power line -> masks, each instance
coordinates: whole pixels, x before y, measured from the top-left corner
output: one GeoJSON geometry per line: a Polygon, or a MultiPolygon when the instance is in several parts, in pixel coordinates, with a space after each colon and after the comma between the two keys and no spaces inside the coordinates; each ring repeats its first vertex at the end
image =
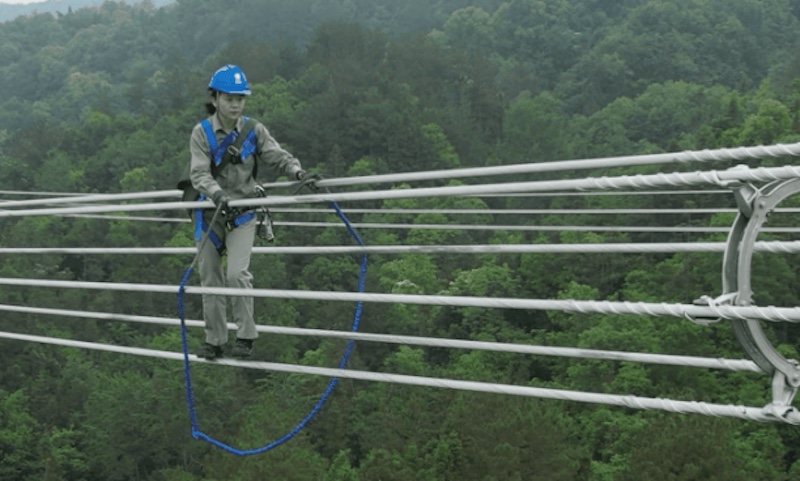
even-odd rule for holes
{"type": "MultiPolygon", "coordinates": [[[[304,203],[329,203],[333,202],[459,196],[495,193],[509,194],[515,192],[540,192],[568,190],[606,190],[705,185],[723,186],[744,182],[764,182],[776,180],[786,180],[800,177],[800,167],[783,166],[768,168],[735,168],[724,171],[661,174],[563,180],[485,184],[470,186],[454,186],[340,193],[322,193],[296,196],[269,196],[265,198],[235,200],[228,203],[232,207],[277,206],[304,203]]],[[[200,202],[171,202],[110,206],[90,206],[59,208],[0,211],[0,217],[55,215],[112,212],[120,212],[198,208],[213,208],[213,202],[208,200],[200,202]]]]}
{"type": "MultiPolygon", "coordinates": [[[[723,253],[726,248],[726,243],[699,242],[690,243],[639,243],[511,244],[439,245],[381,245],[359,246],[284,246],[254,247],[252,253],[282,255],[289,254],[312,255],[337,255],[366,253],[377,254],[570,254],[603,253],[626,254],[682,253],[723,253]]],[[[0,255],[188,255],[195,255],[196,247],[134,247],[66,248],[54,247],[4,248],[0,247],[0,255]]],[[[761,241],[754,244],[754,251],[778,254],[794,254],[800,252],[800,241],[761,241]]]]}
{"type": "MultiPolygon", "coordinates": [[[[267,362],[250,362],[221,358],[210,362],[191,355],[190,361],[295,374],[314,375],[428,387],[433,387],[467,391],[541,398],[546,399],[618,406],[641,410],[659,410],[677,413],[690,413],[721,417],[731,417],[762,422],[784,422],[795,425],[800,424],[800,416],[796,411],[776,412],[771,405],[762,408],[633,396],[605,394],[537,387],[512,385],[406,375],[306,366],[267,362]]],[[[185,358],[182,353],[119,346],[37,336],[0,332],[0,338],[86,349],[181,361],[185,358]]]]}
{"type": "MultiPolygon", "coordinates": [[[[303,300],[386,303],[456,307],[474,307],[529,310],[552,310],[578,314],[599,314],[630,315],[692,319],[746,319],[779,322],[800,322],[800,308],[796,307],[711,305],[663,303],[597,301],[503,298],[398,294],[386,294],[322,291],[299,291],[295,290],[216,288],[189,286],[184,289],[187,294],[206,294],[228,296],[241,296],[303,300]]],[[[17,286],[120,291],[130,292],[175,293],[177,288],[168,285],[67,281],[14,278],[0,278],[0,284],[17,286]]]]}
{"type": "MultiPolygon", "coordinates": [[[[521,344],[464,340],[411,336],[299,328],[278,326],[256,325],[257,332],[268,334],[318,337],[430,347],[476,350],[546,356],[553,356],[614,361],[627,361],[654,364],[764,373],[756,363],[748,360],[739,360],[642,353],[521,344]]],[[[180,320],[149,316],[126,315],[122,314],[6,305],[0,305],[0,311],[112,321],[131,322],[159,325],[180,326],[180,320]]],[[[199,328],[205,325],[203,321],[195,320],[186,320],[187,326],[199,328]]],[[[235,324],[229,322],[228,327],[231,331],[238,329],[235,324]]]]}

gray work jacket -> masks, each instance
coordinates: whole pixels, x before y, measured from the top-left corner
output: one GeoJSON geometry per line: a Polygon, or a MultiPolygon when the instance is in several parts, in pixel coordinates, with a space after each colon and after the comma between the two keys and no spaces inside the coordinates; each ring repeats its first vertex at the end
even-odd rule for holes
{"type": "MultiPolygon", "coordinates": [[[[256,155],[250,155],[240,163],[229,163],[214,177],[211,172],[212,157],[204,129],[200,123],[193,128],[190,139],[191,162],[190,167],[190,179],[194,188],[210,199],[217,191],[224,190],[231,200],[254,197],[256,182],[253,176],[254,161],[260,162],[259,171],[266,172],[274,169],[293,180],[302,168],[299,160],[281,147],[262,123],[258,122],[254,128],[257,140],[256,155]]],[[[215,133],[217,142],[221,142],[227,134],[216,114],[208,118],[215,133]]],[[[234,129],[241,133],[245,121],[240,116],[234,129]]]]}

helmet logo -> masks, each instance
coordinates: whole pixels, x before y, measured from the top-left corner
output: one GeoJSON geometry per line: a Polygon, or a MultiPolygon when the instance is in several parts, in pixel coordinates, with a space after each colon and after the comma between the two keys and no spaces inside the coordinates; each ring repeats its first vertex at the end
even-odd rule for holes
{"type": "Polygon", "coordinates": [[[239,73],[235,73],[234,76],[234,80],[236,84],[241,84],[242,82],[242,75],[239,73]]]}

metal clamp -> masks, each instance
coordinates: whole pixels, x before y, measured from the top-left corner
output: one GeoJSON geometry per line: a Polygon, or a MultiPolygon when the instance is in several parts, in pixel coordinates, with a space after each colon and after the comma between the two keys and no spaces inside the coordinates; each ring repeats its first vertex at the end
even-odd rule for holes
{"type": "Polygon", "coordinates": [[[724,294],[716,298],[711,298],[710,296],[704,295],[693,301],[693,305],[706,306],[711,307],[717,315],[717,317],[693,317],[687,313],[685,316],[689,321],[702,326],[708,326],[717,323],[726,318],[717,308],[722,305],[735,305],[735,302],[738,292],[724,294]]]}
{"type": "MultiPolygon", "coordinates": [[[[728,237],[723,263],[722,281],[723,285],[723,296],[730,296],[736,306],[752,306],[752,292],[751,276],[754,247],[759,231],[771,212],[781,201],[800,192],[800,179],[773,181],[758,189],[750,183],[733,186],[739,211],[728,237]]],[[[773,375],[773,402],[765,407],[765,411],[790,422],[800,421],[800,413],[790,406],[800,386],[800,366],[797,361],[787,359],[777,351],[764,332],[760,321],[742,318],[735,318],[730,320],[734,333],[746,352],[759,367],[766,372],[773,375]]]]}
{"type": "MultiPolygon", "coordinates": [[[[800,411],[791,405],[798,391],[798,386],[793,386],[788,383],[785,375],[779,371],[774,372],[772,384],[772,392],[773,400],[770,404],[766,405],[763,409],[766,414],[792,424],[800,424],[800,411]]],[[[797,363],[790,360],[790,362],[797,363]]]]}

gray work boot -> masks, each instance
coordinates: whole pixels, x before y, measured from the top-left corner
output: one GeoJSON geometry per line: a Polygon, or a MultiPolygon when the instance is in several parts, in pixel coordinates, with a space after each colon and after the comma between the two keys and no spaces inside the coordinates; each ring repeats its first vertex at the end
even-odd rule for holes
{"type": "Polygon", "coordinates": [[[223,356],[223,348],[220,346],[216,346],[206,343],[204,343],[202,347],[196,352],[196,356],[203,359],[212,360],[223,356]]]}

